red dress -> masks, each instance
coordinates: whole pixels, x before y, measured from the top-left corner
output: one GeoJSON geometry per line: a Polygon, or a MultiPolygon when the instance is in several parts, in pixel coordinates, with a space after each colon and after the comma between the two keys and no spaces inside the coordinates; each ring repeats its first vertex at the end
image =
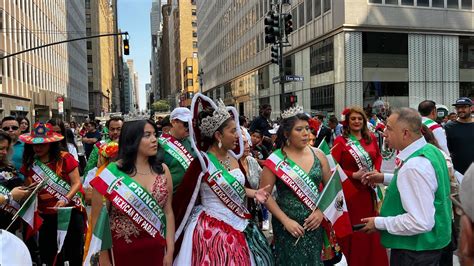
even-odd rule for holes
{"type": "MultiPolygon", "coordinates": [[[[125,265],[123,266],[136,265],[163,265],[163,260],[165,253],[165,247],[159,242],[158,238],[154,238],[142,229],[138,227],[124,214],[116,210],[113,206],[110,214],[110,218],[113,248],[112,246],[114,265],[116,266],[125,265]]],[[[168,198],[167,181],[165,175],[158,175],[150,192],[160,206],[164,208],[168,198]]]]}
{"type": "MultiPolygon", "coordinates": [[[[359,167],[348,150],[347,141],[344,137],[340,136],[335,139],[333,146],[332,154],[334,158],[340,165],[349,178],[343,186],[347,206],[351,222],[353,225],[362,223],[360,219],[364,218],[378,216],[375,205],[376,200],[374,191],[371,187],[361,184],[361,182],[352,178],[353,173],[358,171],[359,167]]],[[[381,245],[379,232],[369,234],[358,232],[354,232],[353,234],[343,239],[337,239],[349,265],[351,266],[358,265],[375,265],[379,266],[388,265],[388,259],[386,249],[381,245]]],[[[360,144],[367,152],[371,158],[375,169],[380,171],[382,159],[377,143],[376,137],[371,134],[372,142],[368,145],[364,139],[360,139],[360,144]]]]}

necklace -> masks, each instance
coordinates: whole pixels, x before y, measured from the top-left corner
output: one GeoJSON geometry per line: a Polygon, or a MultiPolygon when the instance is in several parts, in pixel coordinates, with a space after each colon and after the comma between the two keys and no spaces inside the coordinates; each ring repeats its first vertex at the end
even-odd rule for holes
{"type": "Polygon", "coordinates": [[[230,172],[230,157],[227,155],[225,160],[219,160],[220,164],[226,168],[228,172],[229,170],[230,172]]]}

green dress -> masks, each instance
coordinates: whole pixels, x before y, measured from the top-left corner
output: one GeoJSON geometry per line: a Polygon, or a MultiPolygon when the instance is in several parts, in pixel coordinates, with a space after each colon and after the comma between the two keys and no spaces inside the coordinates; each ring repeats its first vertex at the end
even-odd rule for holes
{"type": "MultiPolygon", "coordinates": [[[[273,228],[275,243],[275,259],[276,265],[323,265],[321,258],[321,253],[323,242],[323,229],[320,227],[313,231],[305,231],[305,235],[300,238],[296,246],[293,246],[297,239],[291,235],[277,219],[272,219],[273,228]]],[[[276,183],[278,197],[276,201],[283,212],[290,218],[303,225],[305,220],[311,213],[309,209],[300,201],[292,190],[284,184],[278,177],[276,183]]],[[[319,187],[322,179],[321,163],[314,154],[314,162],[309,175],[319,187]]]]}

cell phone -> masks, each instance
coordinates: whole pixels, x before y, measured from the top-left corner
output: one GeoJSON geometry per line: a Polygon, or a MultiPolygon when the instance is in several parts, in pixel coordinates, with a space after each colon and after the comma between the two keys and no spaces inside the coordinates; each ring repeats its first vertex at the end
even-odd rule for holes
{"type": "Polygon", "coordinates": [[[365,224],[357,224],[352,226],[353,231],[357,231],[365,227],[367,225],[365,224]]]}

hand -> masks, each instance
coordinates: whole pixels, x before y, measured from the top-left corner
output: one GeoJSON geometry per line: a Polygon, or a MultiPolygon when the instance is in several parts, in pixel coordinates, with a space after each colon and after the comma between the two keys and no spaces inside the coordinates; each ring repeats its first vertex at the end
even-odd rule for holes
{"type": "Polygon", "coordinates": [[[363,175],[367,172],[365,169],[359,169],[358,171],[353,173],[352,178],[357,180],[361,180],[363,175]]]}
{"type": "Polygon", "coordinates": [[[284,225],[285,228],[293,237],[298,238],[304,235],[304,228],[294,220],[288,218],[285,222],[284,225]]]}
{"type": "Polygon", "coordinates": [[[270,194],[265,190],[271,186],[269,185],[268,185],[263,188],[257,189],[254,195],[254,198],[258,200],[261,204],[263,204],[267,201],[270,194]]]}
{"type": "Polygon", "coordinates": [[[365,185],[369,185],[373,186],[380,183],[383,183],[384,179],[384,174],[377,171],[372,171],[364,174],[361,179],[361,183],[365,185]]]}
{"type": "Polygon", "coordinates": [[[376,227],[375,226],[375,218],[377,217],[367,217],[369,218],[365,218],[361,219],[362,223],[363,223],[367,224],[361,229],[359,231],[367,233],[372,233],[377,231],[376,227]]]}
{"type": "Polygon", "coordinates": [[[99,261],[99,265],[102,266],[112,266],[112,264],[110,258],[108,254],[108,251],[102,251],[100,252],[99,261]]]}
{"type": "Polygon", "coordinates": [[[171,252],[167,252],[163,259],[163,266],[172,266],[173,264],[173,253],[171,252]]]}
{"type": "Polygon", "coordinates": [[[67,204],[65,201],[61,200],[59,200],[54,207],[56,208],[65,207],[67,204]]]}
{"type": "Polygon", "coordinates": [[[318,228],[320,225],[324,217],[322,212],[318,209],[315,209],[305,220],[303,227],[305,230],[312,231],[318,228]]]}
{"type": "Polygon", "coordinates": [[[16,187],[11,190],[11,192],[12,198],[16,201],[18,201],[24,198],[29,195],[31,191],[25,190],[24,188],[18,187],[16,187]]]}

